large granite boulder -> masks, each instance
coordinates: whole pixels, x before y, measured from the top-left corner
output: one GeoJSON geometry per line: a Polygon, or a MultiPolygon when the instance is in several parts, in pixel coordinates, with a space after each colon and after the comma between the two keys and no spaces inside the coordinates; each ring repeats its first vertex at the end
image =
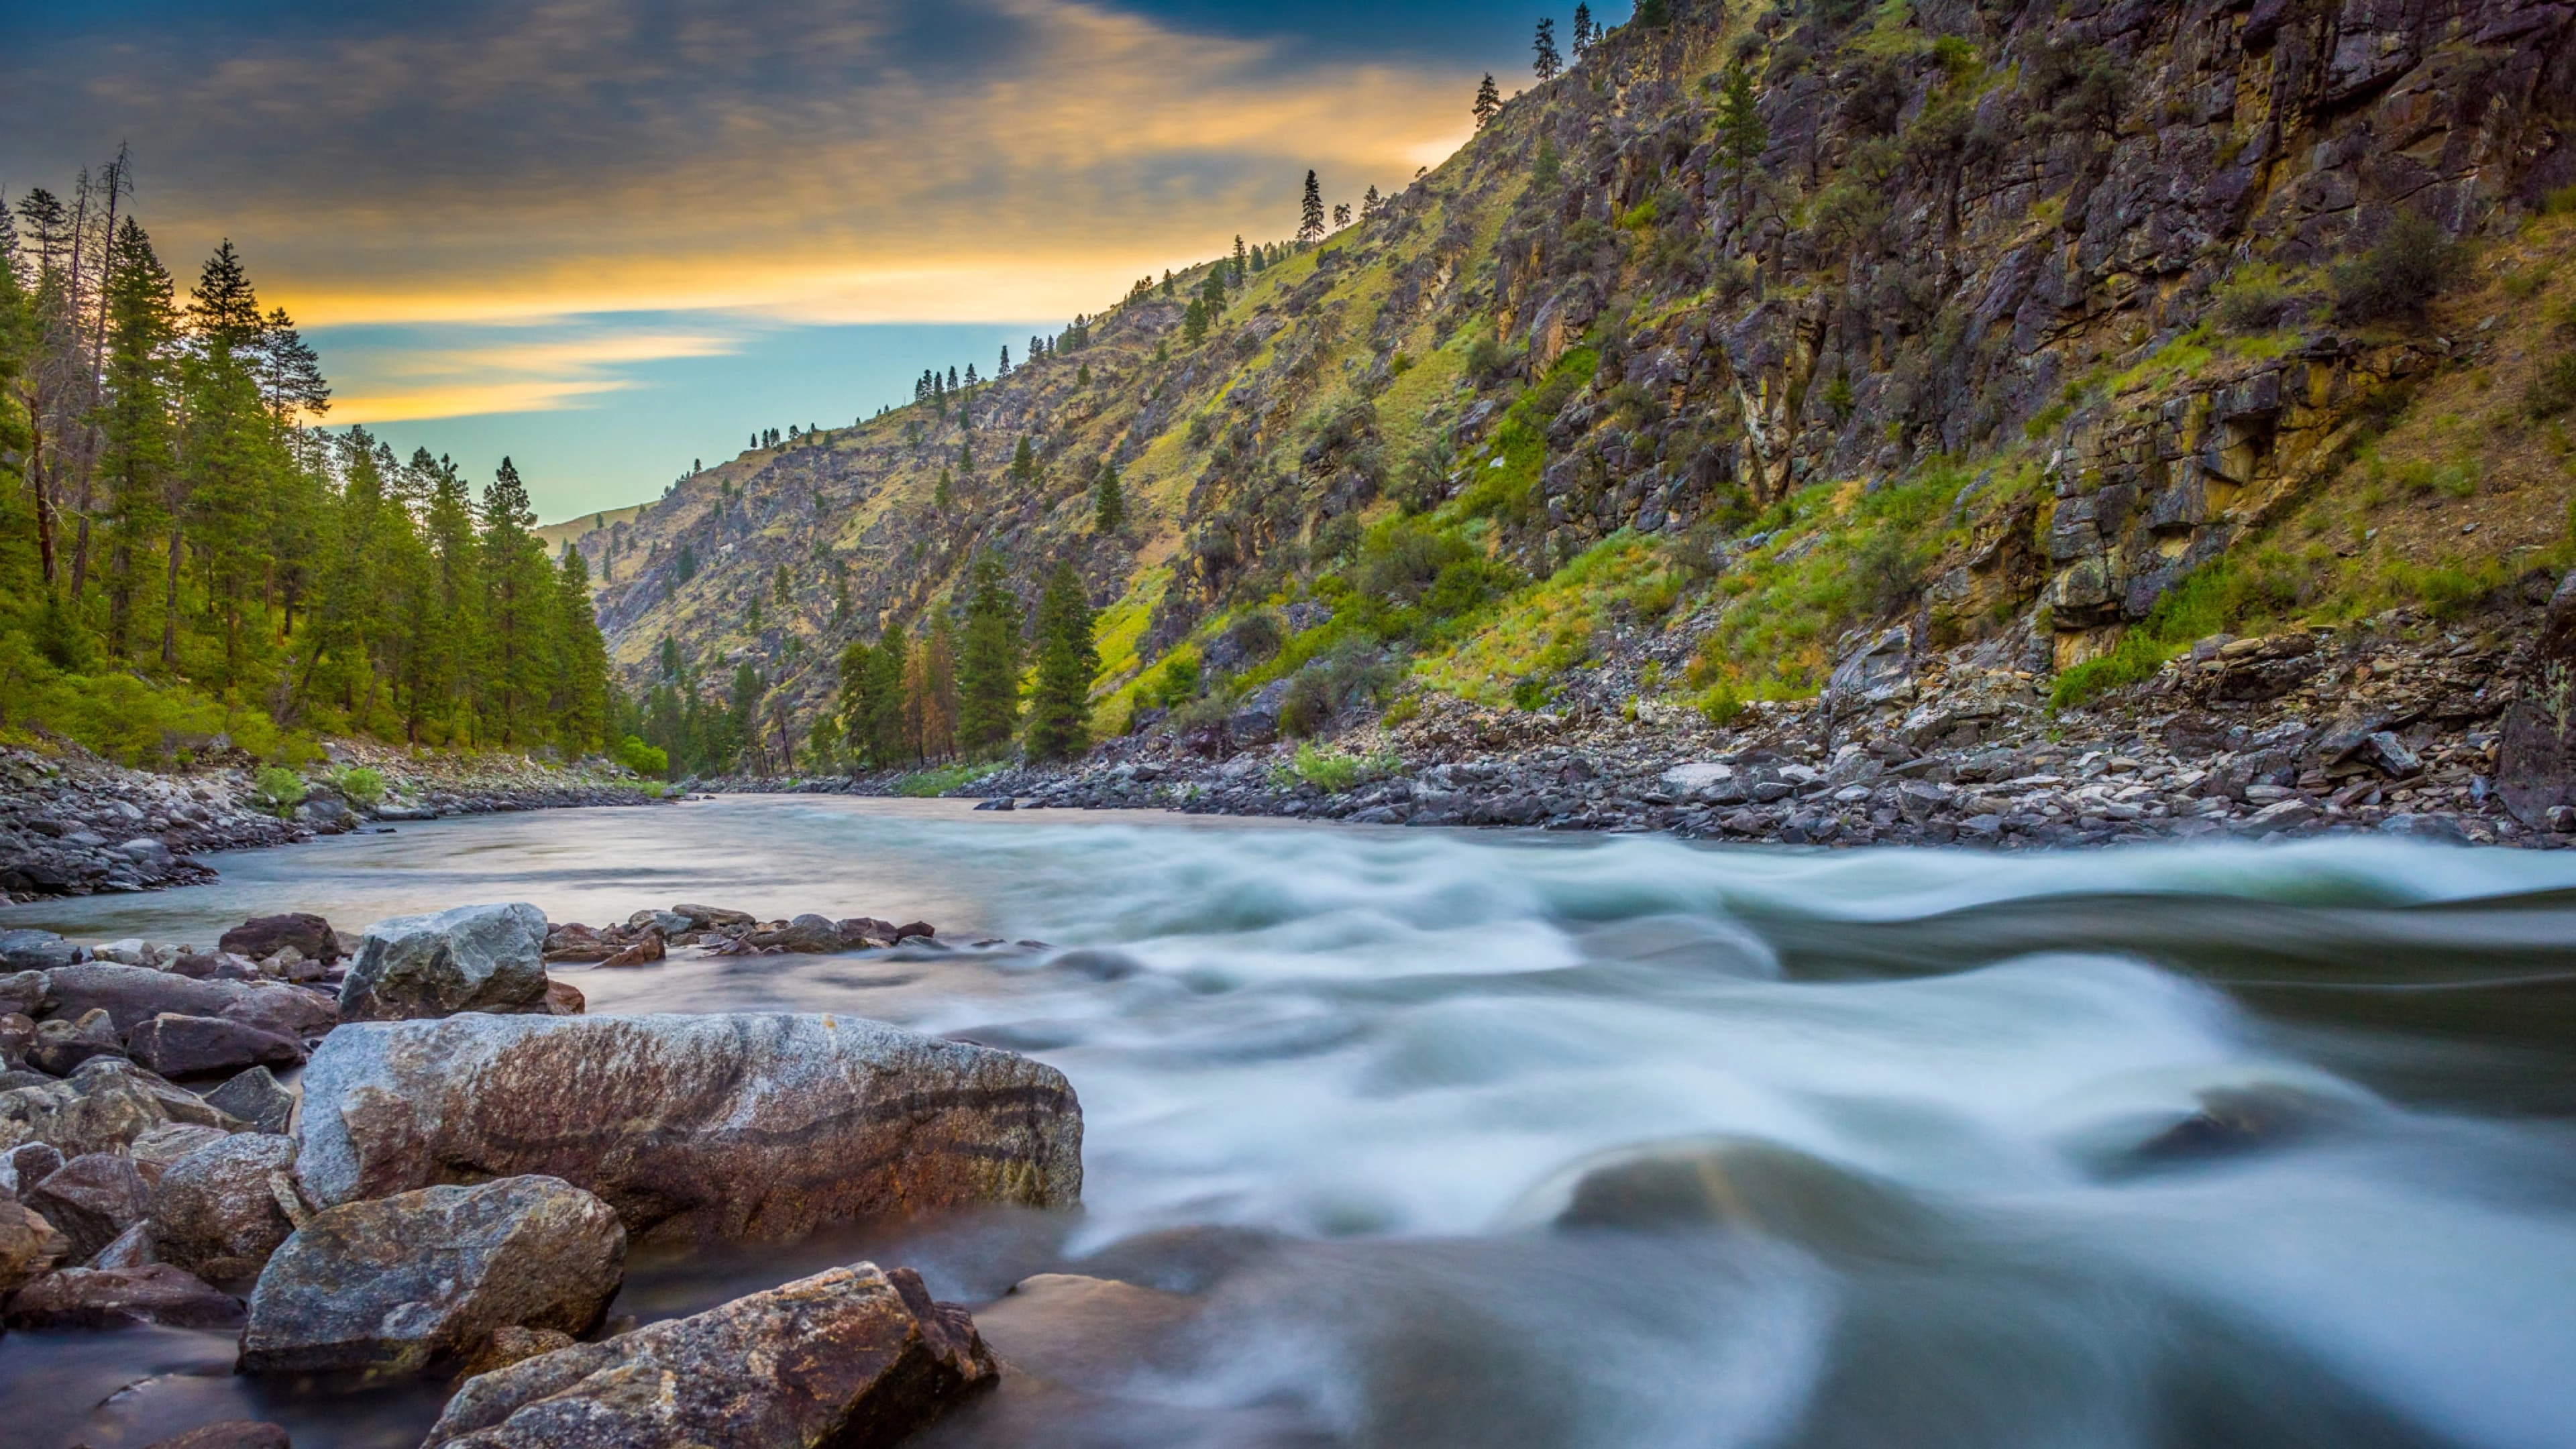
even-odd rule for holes
{"type": "Polygon", "coordinates": [[[242,1323],[241,1302],[171,1265],[155,1263],[125,1268],[65,1269],[34,1280],[9,1301],[4,1320],[9,1328],[38,1330],[111,1329],[155,1325],[174,1328],[225,1329],[242,1323]]]}
{"type": "Polygon", "coordinates": [[[440,1021],[345,1026],[326,1039],[304,1075],[299,1173],[317,1203],[338,1203],[441,1183],[536,1172],[563,1178],[606,1198],[634,1233],[665,1239],[796,1236],[823,1224],[970,1204],[1067,1207],[1080,1201],[1080,1105],[1060,1072],[1024,1057],[847,1017],[763,1013],[612,1018],[465,1015],[440,1021]]]}
{"type": "Polygon", "coordinates": [[[324,917],[308,913],[287,913],[253,918],[221,935],[219,949],[256,961],[265,960],[292,946],[305,959],[328,964],[341,956],[336,933],[324,917]]]}
{"type": "Polygon", "coordinates": [[[238,1364],[242,1372],[332,1372],[382,1379],[414,1375],[441,1361],[473,1355],[499,1327],[525,1326],[581,1333],[595,1326],[622,1281],[626,1236],[614,1213],[598,1198],[556,1178],[520,1175],[471,1187],[440,1186],[335,1207],[313,1216],[271,1255],[255,1286],[238,1364]]]}
{"type": "Polygon", "coordinates": [[[220,1018],[163,1013],[135,1027],[128,1035],[127,1050],[131,1058],[164,1076],[173,1077],[235,1072],[254,1065],[291,1065],[302,1062],[306,1052],[300,1039],[259,1026],[220,1018]]]}
{"type": "Polygon", "coordinates": [[[330,996],[287,984],[216,979],[199,980],[170,972],[109,962],[87,962],[49,972],[45,979],[58,1016],[76,1018],[92,1009],[107,1010],[119,1033],[129,1033],[161,1013],[218,1018],[261,1027],[298,1039],[328,1030],[340,1015],[330,996]]]}
{"type": "Polygon", "coordinates": [[[155,1185],[170,1168],[202,1148],[229,1140],[232,1134],[220,1128],[190,1123],[171,1122],[148,1130],[137,1136],[126,1152],[147,1185],[155,1185]]]}
{"type": "Polygon", "coordinates": [[[340,1013],[349,1020],[381,1020],[447,1016],[460,1012],[511,1012],[543,1009],[548,987],[542,960],[547,925],[542,911],[527,902],[462,907],[430,915],[394,918],[369,926],[341,988],[340,1013]]]}
{"type": "Polygon", "coordinates": [[[792,1449],[893,1445],[963,1398],[996,1382],[997,1369],[963,1308],[933,1303],[915,1273],[862,1264],[831,1270],[682,1319],[661,1321],[602,1343],[576,1345],[471,1379],[458,1391],[424,1442],[424,1449],[625,1449],[639,1445],[723,1445],[730,1449],[792,1449]]]}
{"type": "Polygon", "coordinates": [[[215,1283],[230,1283],[257,1276],[275,1250],[296,1230],[288,1209],[302,1210],[293,1174],[297,1146],[290,1137],[247,1132],[201,1148],[167,1170],[154,1187],[150,1209],[159,1257],[215,1283]]]}

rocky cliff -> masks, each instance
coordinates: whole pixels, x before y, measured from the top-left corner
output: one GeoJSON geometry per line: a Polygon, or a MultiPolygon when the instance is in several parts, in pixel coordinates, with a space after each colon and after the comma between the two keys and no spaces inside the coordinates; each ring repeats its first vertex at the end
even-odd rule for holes
{"type": "Polygon", "coordinates": [[[1073,557],[1103,608],[1101,723],[1108,730],[1174,705],[1185,727],[1332,661],[1325,728],[1412,689],[1531,707],[1587,701],[1643,711],[1813,694],[1835,671],[1977,645],[1979,661],[2047,676],[2162,640],[2119,684],[2177,652],[2185,622],[2244,631],[2413,604],[2473,610],[2565,552],[2568,440],[2547,380],[2566,355],[2575,289],[2557,267],[2576,234],[2576,7],[2523,0],[2258,0],[2194,4],[1679,3],[1667,28],[1615,30],[1565,74],[1516,98],[1463,150],[1359,223],[1229,285],[1203,342],[1184,331],[1185,306],[1223,262],[1135,294],[957,405],[921,405],[734,458],[610,529],[585,533],[618,666],[643,685],[666,637],[699,669],[751,658],[806,712],[822,707],[839,642],[952,606],[970,559],[993,549],[1032,590],[1044,564],[1073,557]],[[1120,470],[1127,518],[1100,529],[1093,489],[1103,463],[1120,470]],[[2182,621],[2176,587],[2233,570],[2238,583],[2182,621]]]}

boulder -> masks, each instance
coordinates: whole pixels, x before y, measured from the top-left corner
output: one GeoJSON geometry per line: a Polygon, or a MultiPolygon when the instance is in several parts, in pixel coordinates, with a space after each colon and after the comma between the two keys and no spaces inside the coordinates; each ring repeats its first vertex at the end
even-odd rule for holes
{"type": "Polygon", "coordinates": [[[687,1318],[658,1322],[599,1344],[575,1345],[472,1379],[460,1388],[424,1442],[424,1449],[621,1449],[637,1445],[724,1445],[731,1449],[778,1449],[895,1444],[957,1402],[997,1381],[997,1368],[962,1307],[933,1303],[914,1272],[862,1264],[825,1271],[687,1318]]]}
{"type": "Polygon", "coordinates": [[[156,1242],[150,1221],[146,1219],[133,1224],[83,1265],[93,1269],[125,1269],[145,1266],[160,1261],[156,1248],[156,1242]]]}
{"type": "Polygon", "coordinates": [[[207,1104],[247,1124],[252,1131],[263,1133],[286,1133],[289,1129],[296,1100],[295,1094],[281,1084],[265,1066],[254,1066],[231,1078],[204,1096],[207,1104]]]}
{"type": "Polygon", "coordinates": [[[0,1071],[23,1069],[26,1055],[35,1045],[39,1035],[36,1022],[19,1012],[0,1013],[0,1071]]]}
{"type": "Polygon", "coordinates": [[[348,1372],[375,1379],[412,1376],[443,1360],[476,1354],[496,1329],[515,1325],[580,1333],[595,1327],[622,1280],[626,1236],[614,1213],[596,1197],[556,1178],[521,1175],[468,1187],[432,1187],[371,1201],[346,1203],[314,1215],[272,1254],[253,1291],[238,1366],[243,1373],[348,1372]]]}
{"type": "Polygon", "coordinates": [[[287,1208],[301,1209],[293,1174],[297,1146],[290,1137],[246,1132],[203,1147],[167,1169],[153,1189],[150,1208],[161,1258],[215,1283],[229,1283],[256,1276],[272,1254],[296,1230],[287,1208]]]}
{"type": "Polygon", "coordinates": [[[2571,685],[2563,671],[2576,666],[2557,666],[2560,677],[2540,685],[2543,698],[2518,700],[2505,714],[2500,734],[2496,789],[2513,817],[2528,827],[2545,828],[2549,809],[2576,803],[2576,685],[2571,685]]]}
{"type": "Polygon", "coordinates": [[[0,1198],[0,1301],[4,1301],[26,1283],[54,1269],[67,1252],[67,1241],[51,1222],[31,1208],[10,1199],[0,1198]]]}
{"type": "Polygon", "coordinates": [[[235,1420],[203,1426],[149,1445],[144,1449],[291,1449],[289,1434],[282,1426],[262,1421],[235,1420]]]}
{"type": "Polygon", "coordinates": [[[706,930],[721,927],[744,927],[757,925],[756,919],[747,912],[686,903],[674,905],[671,913],[686,919],[688,930],[706,930]]]}
{"type": "Polygon", "coordinates": [[[60,1270],[31,1282],[8,1303],[4,1323],[15,1330],[110,1329],[155,1325],[178,1328],[227,1329],[240,1325],[243,1315],[241,1302],[174,1266],[156,1263],[133,1268],[60,1270]]]}
{"type": "Polygon", "coordinates": [[[667,954],[666,937],[659,929],[650,929],[634,942],[598,962],[599,967],[617,968],[650,964],[664,960],[667,954]]]}
{"type": "Polygon", "coordinates": [[[0,1014],[17,1014],[33,1018],[46,998],[46,976],[42,971],[27,970],[0,974],[0,1014]]]}
{"type": "Polygon", "coordinates": [[[303,1037],[327,1030],[339,1017],[328,995],[280,983],[256,983],[217,979],[200,980],[148,968],[93,961],[48,973],[47,986],[61,1016],[77,1016],[93,1008],[108,1011],[122,1034],[163,1013],[220,1018],[264,1027],[283,1035],[303,1037]]]}
{"type": "Polygon", "coordinates": [[[547,987],[542,958],[547,926],[542,912],[532,904],[514,903],[463,907],[430,915],[389,919],[369,926],[340,992],[341,1016],[351,1020],[382,1020],[448,1016],[458,1012],[510,1012],[542,1007],[547,987]]]}
{"type": "Polygon", "coordinates": [[[220,949],[254,961],[267,959],[291,947],[304,958],[328,964],[341,956],[336,935],[326,918],[308,913],[289,913],[255,917],[225,932],[218,942],[220,949]]]}
{"type": "Polygon", "coordinates": [[[55,933],[31,929],[0,930],[0,964],[12,972],[47,971],[74,964],[79,958],[80,948],[55,933]]]}
{"type": "Polygon", "coordinates": [[[460,1377],[469,1378],[496,1371],[537,1356],[575,1346],[578,1340],[561,1330],[528,1328],[512,1325],[498,1329],[464,1366],[460,1377]]]}
{"type": "Polygon", "coordinates": [[[637,1234],[669,1239],[796,1236],[828,1223],[980,1203],[1062,1208],[1079,1202],[1081,1122],[1076,1096],[1057,1070],[1011,1053],[907,1032],[881,1023],[823,1015],[752,1013],[611,1018],[467,1015],[438,1021],[346,1026],[326,1038],[303,1077],[300,1175],[317,1202],[334,1204],[452,1181],[544,1172],[599,1193],[637,1234]]]}
{"type": "Polygon", "coordinates": [[[586,1012],[586,997],[580,990],[568,983],[549,979],[542,1007],[545,1014],[556,1016],[578,1016],[586,1012]]]}
{"type": "Polygon", "coordinates": [[[251,1065],[294,1065],[304,1060],[305,1050],[300,1039],[258,1026],[222,1018],[162,1013],[135,1027],[128,1035],[127,1049],[132,1058],[163,1076],[177,1077],[236,1072],[251,1065]]]}
{"type": "Polygon", "coordinates": [[[128,1055],[112,1019],[106,1011],[93,1009],[76,1019],[57,1017],[38,1023],[34,1041],[27,1050],[27,1059],[34,1068],[55,1076],[67,1076],[92,1057],[128,1055]]]}
{"type": "Polygon", "coordinates": [[[132,1160],[121,1154],[93,1153],[74,1157],[20,1196],[24,1204],[44,1216],[66,1237],[68,1259],[86,1261],[147,1215],[151,1192],[132,1160]]]}

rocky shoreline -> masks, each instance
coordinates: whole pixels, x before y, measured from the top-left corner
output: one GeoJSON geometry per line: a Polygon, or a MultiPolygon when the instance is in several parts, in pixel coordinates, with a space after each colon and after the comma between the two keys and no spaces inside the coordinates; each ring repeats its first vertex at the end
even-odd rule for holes
{"type": "MultiPolygon", "coordinates": [[[[934,1301],[913,1271],[858,1262],[649,1326],[609,1318],[631,1244],[789,1240],[832,1225],[968,1207],[1075,1208],[1083,1187],[1081,1106],[1060,1072],[1015,1053],[852,1018],[786,1012],[589,1018],[580,992],[546,970],[610,939],[711,956],[938,947],[932,926],[808,915],[777,922],[706,905],[641,911],[616,928],[555,924],[523,902],[379,921],[353,938],[311,914],[255,918],[207,949],[130,940],[87,947],[38,930],[0,936],[0,1333],[150,1327],[239,1332],[236,1373],[347,1390],[448,1380],[455,1388],[423,1447],[894,1444],[1003,1372],[964,1307],[934,1301]],[[271,1070],[303,1066],[291,1087],[271,1070]]],[[[288,1438],[274,1423],[201,1425],[155,1449],[278,1449],[288,1438]]]]}
{"type": "Polygon", "coordinates": [[[251,767],[237,763],[169,775],[120,767],[72,747],[53,753],[0,746],[0,902],[163,888],[209,881],[216,872],[195,857],[221,851],[282,845],[389,824],[464,814],[657,803],[637,781],[607,767],[566,769],[517,758],[414,757],[403,750],[356,744],[331,746],[332,770],[302,776],[303,797],[283,816],[259,799],[251,767]],[[380,800],[355,799],[336,782],[357,769],[373,770],[384,784],[380,800]]]}
{"type": "MultiPolygon", "coordinates": [[[[1247,708],[1213,731],[1130,734],[1069,767],[1006,769],[950,791],[995,809],[1130,808],[1414,825],[1669,832],[1686,838],[1829,846],[1912,844],[2020,849],[2208,838],[2272,839],[2364,831],[2483,845],[2559,848],[2576,842],[2567,681],[2576,664],[2576,579],[2469,627],[2399,608],[2346,628],[2204,640],[2149,679],[2064,710],[2049,707],[2049,677],[2026,668],[2008,642],[1921,653],[1904,627],[1856,643],[1819,699],[1750,705],[1724,728],[1687,709],[1627,706],[1621,697],[1645,651],[1611,662],[1564,708],[1506,712],[1435,698],[1399,727],[1369,724],[1305,745],[1278,739],[1275,716],[1247,708]]],[[[901,775],[724,781],[695,789],[891,794],[901,775]]]]}

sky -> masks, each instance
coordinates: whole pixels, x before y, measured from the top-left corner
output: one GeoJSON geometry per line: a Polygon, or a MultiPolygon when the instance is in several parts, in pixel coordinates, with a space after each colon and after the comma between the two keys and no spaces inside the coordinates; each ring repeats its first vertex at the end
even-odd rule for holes
{"type": "Polygon", "coordinates": [[[183,284],[220,238],[236,241],[265,303],[284,305],[318,348],[338,394],[328,421],[449,454],[480,475],[510,453],[548,520],[653,497],[694,460],[732,457],[758,428],[843,423],[903,400],[923,367],[979,364],[1120,297],[1131,280],[1292,231],[1305,169],[1318,170],[1329,202],[1399,187],[1464,141],[1477,77],[1525,84],[1534,8],[1448,0],[1224,5],[1198,0],[126,0],[0,0],[0,89],[13,103],[0,143],[0,192],[54,189],[131,145],[139,215],[183,284]]]}

